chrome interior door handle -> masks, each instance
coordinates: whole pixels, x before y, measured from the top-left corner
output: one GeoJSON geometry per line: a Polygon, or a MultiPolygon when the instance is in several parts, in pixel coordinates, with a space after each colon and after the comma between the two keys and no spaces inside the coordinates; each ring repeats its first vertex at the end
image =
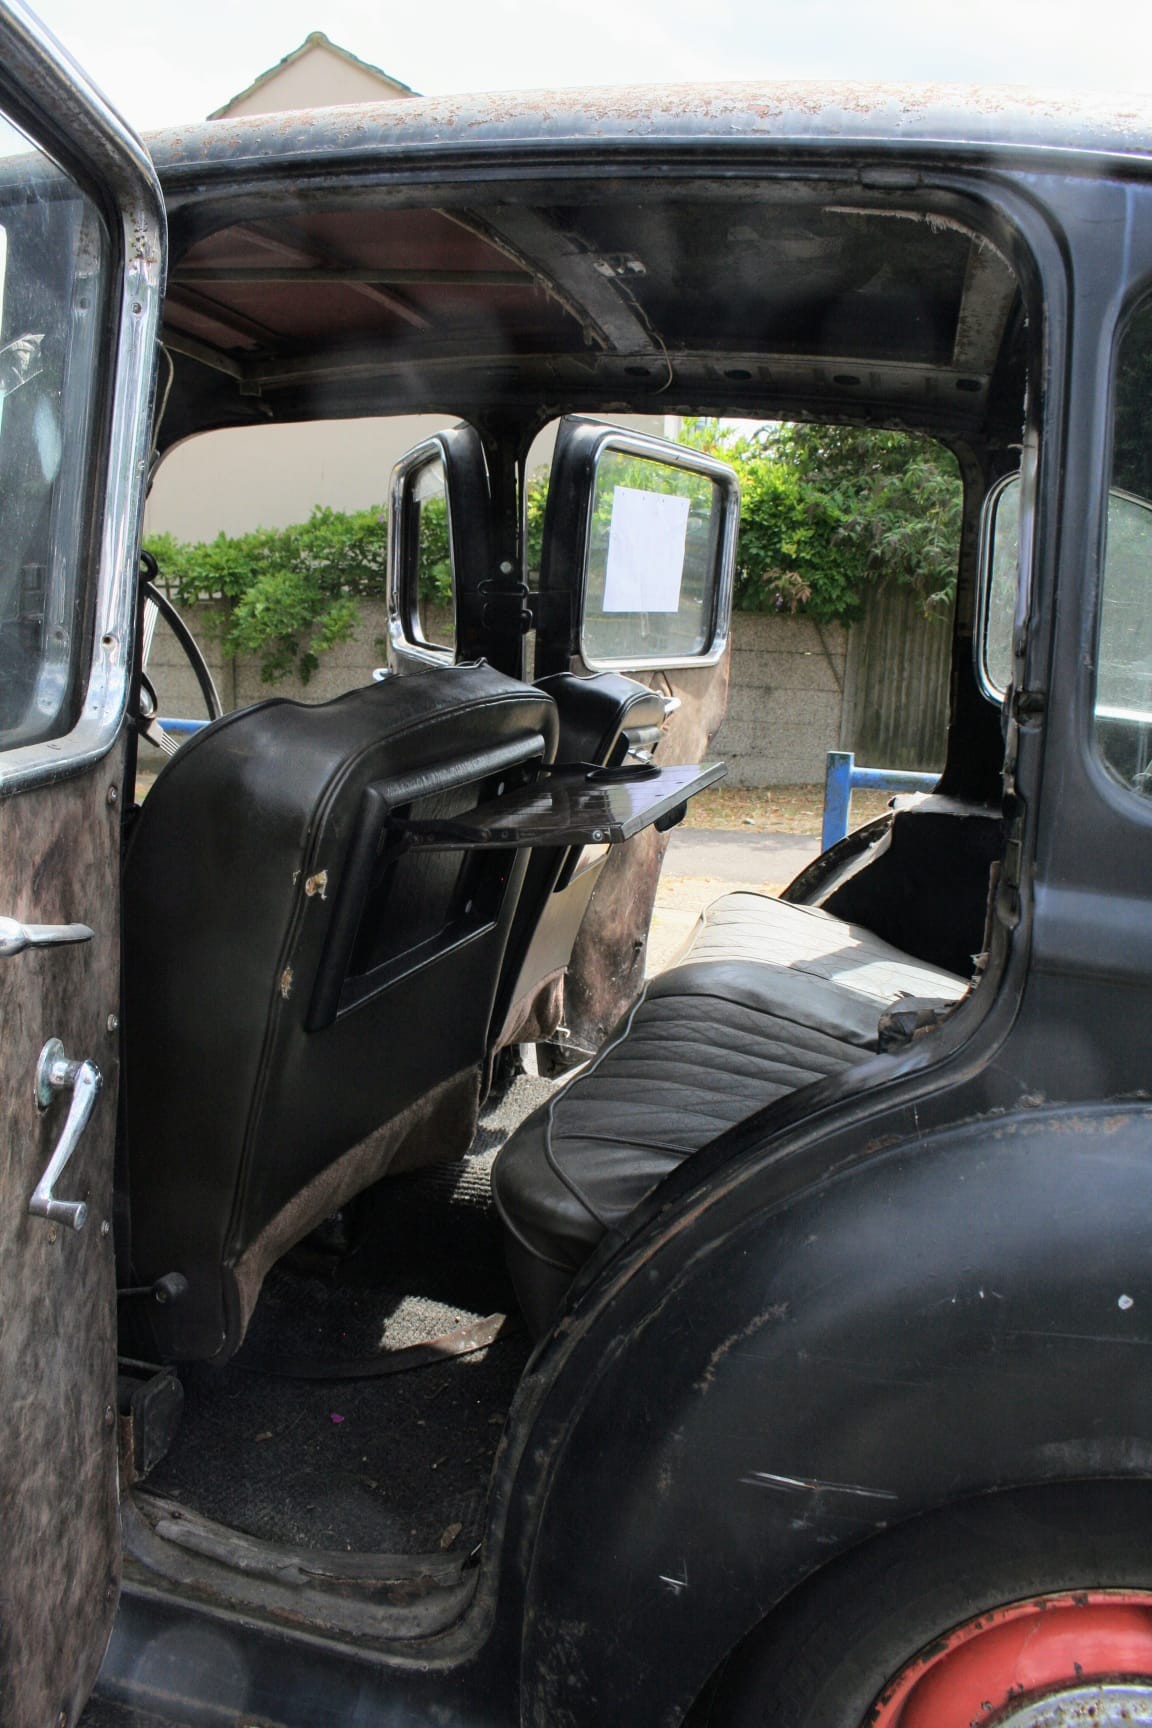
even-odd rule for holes
{"type": "Polygon", "coordinates": [[[53,1037],[43,1046],[36,1068],[36,1098],[40,1110],[47,1109],[57,1091],[71,1091],[72,1100],[63,1130],[42,1177],[32,1196],[29,1207],[30,1214],[80,1230],[87,1221],[87,1203],[57,1199],[52,1190],[70,1160],[90,1117],[102,1085],[102,1075],[91,1060],[74,1061],[66,1058],[61,1040],[53,1037]]]}
{"type": "Polygon", "coordinates": [[[13,918],[0,915],[0,958],[18,954],[26,948],[73,944],[91,940],[94,934],[91,928],[83,924],[51,925],[26,925],[13,918]]]}

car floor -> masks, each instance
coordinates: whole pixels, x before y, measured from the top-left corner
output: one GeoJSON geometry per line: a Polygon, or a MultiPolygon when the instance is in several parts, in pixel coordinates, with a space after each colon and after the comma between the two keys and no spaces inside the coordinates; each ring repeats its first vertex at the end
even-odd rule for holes
{"type": "Polygon", "coordinates": [[[186,1410],[173,1447],[141,1488],[254,1537],[311,1549],[374,1553],[466,1553],[480,1537],[489,1475],[508,1406],[531,1349],[518,1319],[488,1185],[492,1161],[506,1137],[551,1090],[549,1082],[523,1074],[483,1113],[477,1137],[464,1161],[387,1180],[356,1204],[343,1240],[312,1239],[268,1277],[244,1345],[226,1366],[197,1365],[182,1371],[186,1410]],[[428,1342],[496,1313],[510,1316],[504,1333],[484,1348],[380,1377],[318,1379],[324,1372],[371,1367],[381,1354],[428,1342]]]}

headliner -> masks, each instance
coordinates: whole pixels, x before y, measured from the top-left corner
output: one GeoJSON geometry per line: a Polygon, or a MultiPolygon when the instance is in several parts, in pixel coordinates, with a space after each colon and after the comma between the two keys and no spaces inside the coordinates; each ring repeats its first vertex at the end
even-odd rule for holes
{"type": "Polygon", "coordinates": [[[987,164],[991,138],[1011,157],[1049,151],[1127,149],[1148,116],[1010,93],[735,86],[386,103],[214,122],[149,139],[166,193],[174,248],[164,336],[178,363],[165,441],[214,425],[389,412],[508,413],[539,422],[565,410],[699,411],[862,420],[967,436],[981,436],[1023,319],[1010,242],[974,201],[923,186],[933,165],[987,164]]]}

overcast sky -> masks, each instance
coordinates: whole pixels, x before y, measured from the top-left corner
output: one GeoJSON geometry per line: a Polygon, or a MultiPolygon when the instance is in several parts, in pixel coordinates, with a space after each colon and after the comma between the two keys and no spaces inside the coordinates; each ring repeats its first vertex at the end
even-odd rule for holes
{"type": "Polygon", "coordinates": [[[319,28],[335,42],[424,93],[702,79],[791,77],[978,81],[1152,92],[1152,6],[1127,0],[1101,6],[1085,0],[448,0],[386,5],[379,0],[148,0],[135,8],[107,0],[31,0],[37,11],[138,129],[204,118],[319,28]]]}

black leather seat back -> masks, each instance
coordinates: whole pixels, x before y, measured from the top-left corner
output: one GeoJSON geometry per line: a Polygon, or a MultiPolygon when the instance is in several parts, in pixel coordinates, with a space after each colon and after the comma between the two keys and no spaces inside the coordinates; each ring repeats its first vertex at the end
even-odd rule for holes
{"type": "MultiPolygon", "coordinates": [[[[583,917],[607,855],[605,848],[543,848],[533,852],[508,948],[496,1008],[496,1045],[545,1039],[555,1031],[562,1012],[562,982],[583,917]]],[[[632,746],[653,749],[665,717],[663,696],[634,680],[612,672],[583,676],[562,672],[541,680],[537,687],[556,702],[559,722],[557,764],[618,765],[632,746]]]]}
{"type": "Polygon", "coordinates": [[[239,1344],[267,1268],[335,1207],[390,1169],[462,1155],[472,1136],[496,986],[528,855],[511,851],[408,853],[389,822],[394,817],[451,817],[529,776],[555,750],[556,711],[550,697],[480,665],[412,672],[314,707],[276,700],[227,717],[191,740],[169,764],[144,802],[128,850],[125,886],[126,1113],[134,1267],[141,1284],[176,1270],[188,1280],[188,1294],[154,1313],[158,1349],[169,1358],[223,1358],[239,1344]]]}

